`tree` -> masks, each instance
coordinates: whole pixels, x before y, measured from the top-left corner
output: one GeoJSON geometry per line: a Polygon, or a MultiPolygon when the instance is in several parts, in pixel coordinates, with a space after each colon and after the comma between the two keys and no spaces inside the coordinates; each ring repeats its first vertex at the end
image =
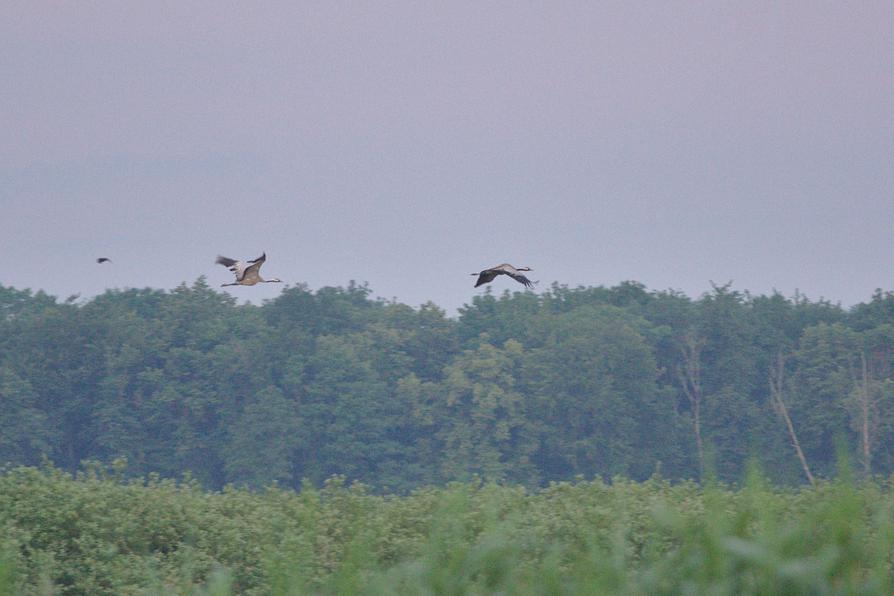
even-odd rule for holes
{"type": "Polygon", "coordinates": [[[679,347],[682,357],[682,361],[677,370],[680,384],[689,402],[698,459],[699,478],[703,477],[705,470],[705,460],[701,426],[701,412],[704,399],[702,380],[702,369],[701,352],[704,346],[705,340],[690,332],[680,340],[679,347]]]}
{"type": "Polygon", "coordinates": [[[705,342],[699,350],[702,400],[700,411],[704,447],[714,455],[714,465],[719,478],[726,481],[734,481],[740,478],[751,455],[757,452],[773,433],[779,434],[776,425],[768,424],[770,409],[767,403],[765,353],[757,339],[759,334],[749,296],[731,289],[729,284],[716,286],[697,301],[693,332],[705,342]]]}
{"type": "Polygon", "coordinates": [[[473,475],[492,480],[505,480],[533,484],[537,482],[536,471],[530,459],[537,448],[536,436],[527,415],[525,399],[517,390],[517,373],[524,354],[520,343],[514,340],[507,340],[501,349],[486,342],[473,350],[465,350],[445,371],[444,379],[435,398],[434,410],[444,421],[436,434],[442,447],[441,474],[442,479],[465,479],[473,475]]]}
{"type": "Polygon", "coordinates": [[[292,459],[298,443],[298,420],[295,404],[286,399],[276,387],[268,387],[258,393],[243,406],[242,410],[227,427],[228,438],[223,443],[221,451],[228,482],[255,488],[267,487],[274,482],[290,485],[292,481],[292,459]]]}
{"type": "Polygon", "coordinates": [[[853,424],[857,429],[860,439],[860,450],[864,473],[868,478],[872,473],[873,454],[883,428],[891,429],[894,410],[894,382],[891,377],[892,373],[891,361],[894,350],[894,326],[887,323],[863,332],[859,336],[859,370],[855,375],[855,386],[851,395],[853,424]]]}
{"type": "Polygon", "coordinates": [[[36,465],[43,455],[48,455],[56,438],[48,424],[47,417],[37,406],[37,396],[29,382],[23,379],[7,366],[1,366],[0,371],[0,464],[27,465],[36,465]]]}
{"type": "Polygon", "coordinates": [[[552,318],[549,325],[550,333],[543,347],[533,350],[524,363],[525,392],[531,393],[534,406],[532,421],[538,425],[541,446],[536,460],[545,480],[559,480],[576,474],[609,476],[624,474],[640,478],[650,476],[661,459],[677,464],[677,418],[671,402],[662,395],[656,384],[658,370],[650,348],[642,332],[651,328],[647,322],[616,307],[592,305],[580,307],[552,318]]]}
{"type": "Polygon", "coordinates": [[[804,329],[796,355],[797,365],[794,377],[793,401],[798,411],[803,413],[799,436],[807,459],[816,462],[825,475],[833,473],[836,461],[836,437],[852,438],[848,401],[853,394],[856,376],[860,370],[858,334],[840,323],[820,323],[804,329]]]}
{"type": "Polygon", "coordinates": [[[399,443],[395,435],[399,425],[400,412],[396,401],[388,399],[388,387],[379,377],[368,356],[372,349],[366,336],[356,334],[347,336],[322,336],[317,338],[315,350],[303,367],[303,381],[296,395],[288,397],[297,401],[299,421],[305,435],[297,451],[294,476],[318,482],[336,474],[371,483],[392,484],[396,481],[399,443]]]}
{"type": "Polygon", "coordinates": [[[806,477],[811,485],[816,485],[815,481],[801,447],[785,402],[784,395],[784,391],[785,383],[784,379],[785,367],[785,357],[780,350],[777,354],[777,360],[776,367],[770,369],[769,376],[769,382],[772,401],[775,410],[784,421],[792,444],[806,477]]]}

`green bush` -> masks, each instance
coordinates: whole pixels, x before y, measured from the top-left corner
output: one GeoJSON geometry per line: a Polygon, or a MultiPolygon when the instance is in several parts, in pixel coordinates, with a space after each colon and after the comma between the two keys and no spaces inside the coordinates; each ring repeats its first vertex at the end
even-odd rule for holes
{"type": "Polygon", "coordinates": [[[742,488],[675,484],[656,478],[640,483],[623,479],[562,482],[532,493],[518,487],[471,482],[418,490],[406,496],[377,495],[333,477],[320,489],[308,487],[299,492],[272,487],[260,492],[231,488],[209,493],[189,479],[179,482],[152,477],[137,481],[93,467],[74,477],[53,468],[13,468],[0,474],[0,592],[28,594],[309,594],[493,594],[680,594],[814,594],[893,593],[894,503],[889,482],[878,481],[856,484],[848,480],[822,483],[815,488],[781,489],[769,485],[755,471],[742,488]]]}

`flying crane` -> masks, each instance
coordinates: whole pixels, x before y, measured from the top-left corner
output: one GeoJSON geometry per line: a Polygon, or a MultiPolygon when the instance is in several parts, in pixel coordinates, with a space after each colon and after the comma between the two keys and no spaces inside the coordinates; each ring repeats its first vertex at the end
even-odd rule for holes
{"type": "Polygon", "coordinates": [[[509,264],[505,263],[470,275],[479,276],[474,287],[477,287],[490,282],[499,275],[508,275],[518,282],[522,284],[527,288],[533,288],[535,282],[530,280],[520,272],[533,271],[528,267],[517,268],[509,264]]]}
{"type": "Polygon", "coordinates": [[[259,275],[260,268],[267,258],[264,252],[261,256],[253,260],[249,260],[247,264],[240,261],[218,255],[215,263],[225,266],[235,275],[235,282],[222,284],[221,287],[239,285],[252,286],[258,283],[282,283],[279,278],[264,279],[259,275]]]}

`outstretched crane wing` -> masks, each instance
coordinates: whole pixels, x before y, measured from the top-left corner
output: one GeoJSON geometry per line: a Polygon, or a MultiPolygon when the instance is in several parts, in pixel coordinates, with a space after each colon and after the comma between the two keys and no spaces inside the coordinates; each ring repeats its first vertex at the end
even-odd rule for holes
{"type": "Polygon", "coordinates": [[[222,265],[228,268],[232,267],[239,262],[233,259],[218,255],[216,259],[215,263],[222,265]]]}
{"type": "Polygon", "coordinates": [[[242,280],[245,274],[246,268],[245,264],[240,261],[221,256],[219,255],[214,263],[225,266],[232,272],[235,274],[236,280],[237,282],[242,280]]]}
{"type": "Polygon", "coordinates": [[[506,272],[507,276],[508,275],[520,283],[521,283],[527,288],[533,289],[535,281],[534,283],[527,277],[520,273],[514,273],[506,272]]]}
{"type": "Polygon", "coordinates": [[[501,272],[493,270],[484,270],[479,273],[478,278],[474,287],[478,287],[484,284],[491,282],[501,272]]]}

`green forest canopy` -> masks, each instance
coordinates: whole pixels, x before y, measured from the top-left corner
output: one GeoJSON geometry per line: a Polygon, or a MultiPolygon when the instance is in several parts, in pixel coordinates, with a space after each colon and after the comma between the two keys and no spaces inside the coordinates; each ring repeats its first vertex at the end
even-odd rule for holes
{"type": "Polygon", "coordinates": [[[84,461],[126,458],[129,474],[178,477],[187,472],[207,487],[319,484],[336,473],[383,490],[405,492],[416,487],[475,478],[537,486],[578,476],[646,478],[658,472],[667,479],[699,479],[709,470],[724,481],[740,480],[748,460],[755,457],[773,481],[791,485],[834,474],[837,446],[843,446],[861,473],[889,475],[894,467],[894,293],[877,291],[868,302],[850,308],[797,296],[756,296],[719,285],[696,300],[674,291],[651,291],[632,281],[613,287],[551,287],[548,291],[476,295],[453,319],[431,302],[417,308],[371,297],[365,285],[310,290],[295,285],[261,306],[238,304],[232,296],[213,290],[201,279],[168,292],[154,289],[113,290],[86,301],[60,301],[44,294],[0,286],[0,463],[34,465],[45,459],[72,472],[84,461]]]}

